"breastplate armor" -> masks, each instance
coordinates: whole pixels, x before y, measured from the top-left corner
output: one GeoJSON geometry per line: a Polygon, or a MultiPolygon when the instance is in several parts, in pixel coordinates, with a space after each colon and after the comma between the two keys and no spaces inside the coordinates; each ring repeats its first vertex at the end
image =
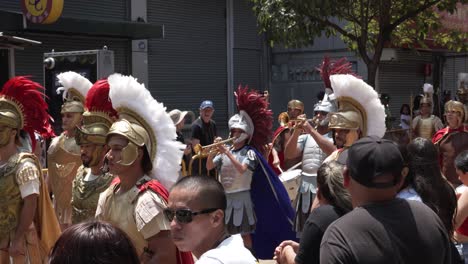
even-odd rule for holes
{"type": "Polygon", "coordinates": [[[315,176],[318,169],[326,157],[326,156],[315,141],[311,136],[307,136],[303,152],[302,163],[302,175],[307,176],[315,176]]]}
{"type": "Polygon", "coordinates": [[[250,190],[251,180],[252,182],[252,176],[253,172],[251,170],[247,169],[244,174],[241,174],[235,167],[227,156],[228,155],[223,155],[222,160],[222,164],[220,172],[220,181],[224,188],[226,193],[231,193],[243,191],[250,190]]]}
{"type": "Polygon", "coordinates": [[[18,184],[16,180],[16,174],[20,160],[18,155],[14,155],[3,168],[0,169],[0,238],[4,238],[9,236],[10,232],[15,229],[18,223],[19,217],[20,212],[22,204],[22,200],[20,190],[18,184]]]}
{"type": "Polygon", "coordinates": [[[436,132],[434,126],[434,119],[431,117],[427,118],[420,118],[417,125],[416,129],[417,133],[418,136],[421,137],[428,139],[432,139],[432,137],[435,133],[436,132]]]}
{"type": "Polygon", "coordinates": [[[109,173],[105,173],[101,175],[95,179],[91,181],[84,181],[85,176],[87,175],[90,169],[82,166],[78,169],[77,175],[73,183],[72,200],[72,222],[73,224],[85,221],[94,218],[99,198],[99,194],[107,189],[112,181],[114,177],[109,173]]]}
{"type": "Polygon", "coordinates": [[[51,190],[54,195],[54,203],[58,218],[61,223],[64,223],[64,212],[70,212],[67,214],[71,215],[71,198],[72,184],[77,172],[78,167],[82,164],[79,148],[76,144],[74,138],[66,138],[66,136],[62,134],[59,139],[59,141],[53,152],[48,154],[48,177],[51,184],[51,190]]]}

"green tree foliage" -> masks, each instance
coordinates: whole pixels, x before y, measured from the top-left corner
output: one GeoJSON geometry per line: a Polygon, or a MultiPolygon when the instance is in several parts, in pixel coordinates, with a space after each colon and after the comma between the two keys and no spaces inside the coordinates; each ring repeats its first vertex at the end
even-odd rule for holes
{"type": "Polygon", "coordinates": [[[452,13],[457,9],[457,3],[466,4],[468,0],[329,0],[250,0],[254,4],[254,8],[261,31],[266,32],[271,45],[280,44],[286,47],[301,47],[313,44],[314,39],[323,35],[328,36],[339,34],[350,49],[356,51],[367,65],[369,84],[374,85],[376,74],[383,48],[389,45],[399,47],[418,48],[426,48],[428,44],[440,46],[456,51],[468,51],[467,33],[448,30],[441,27],[440,15],[436,10],[452,13]]]}

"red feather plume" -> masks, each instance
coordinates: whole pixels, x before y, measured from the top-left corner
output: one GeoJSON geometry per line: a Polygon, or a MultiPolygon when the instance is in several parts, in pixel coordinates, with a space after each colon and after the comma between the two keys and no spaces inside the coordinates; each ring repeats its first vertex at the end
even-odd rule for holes
{"type": "Polygon", "coordinates": [[[0,94],[13,101],[19,105],[22,110],[22,113],[24,117],[24,125],[22,129],[30,134],[33,144],[35,140],[34,132],[39,133],[44,138],[49,138],[55,136],[50,122],[52,119],[48,112],[48,105],[45,100],[44,87],[40,85],[40,84],[29,79],[29,76],[18,76],[11,79],[5,83],[0,94]]]}
{"type": "Polygon", "coordinates": [[[327,56],[325,56],[322,63],[321,64],[316,70],[318,70],[325,85],[325,88],[329,88],[332,89],[329,77],[332,75],[337,74],[350,74],[356,77],[361,78],[353,72],[352,68],[352,64],[344,57],[337,60],[332,60],[327,56]]]}
{"type": "Polygon", "coordinates": [[[239,111],[242,110],[248,114],[252,120],[254,125],[254,132],[250,144],[258,150],[261,151],[263,150],[264,146],[270,142],[272,134],[273,115],[272,111],[268,107],[269,103],[265,99],[262,94],[254,90],[249,91],[248,86],[243,87],[239,84],[237,91],[235,92],[237,107],[239,111]]]}
{"type": "Polygon", "coordinates": [[[85,106],[88,111],[93,111],[104,112],[108,114],[112,118],[117,118],[118,116],[117,112],[112,106],[109,95],[110,88],[107,79],[102,79],[93,84],[87,93],[85,102],[85,106]]]}

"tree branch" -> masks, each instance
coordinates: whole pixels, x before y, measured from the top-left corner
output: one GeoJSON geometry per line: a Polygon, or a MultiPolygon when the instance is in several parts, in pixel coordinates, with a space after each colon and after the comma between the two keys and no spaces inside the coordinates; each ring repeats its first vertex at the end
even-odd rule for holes
{"type": "Polygon", "coordinates": [[[388,32],[392,32],[397,26],[401,24],[407,20],[416,16],[420,13],[424,11],[428,8],[440,2],[442,0],[436,0],[432,1],[429,1],[425,4],[420,7],[405,14],[400,17],[395,21],[389,25],[384,30],[388,32]]]}
{"type": "Polygon", "coordinates": [[[352,34],[351,34],[336,24],[326,19],[323,19],[315,17],[313,19],[317,20],[318,21],[323,24],[323,25],[328,26],[334,29],[340,33],[344,36],[354,41],[356,41],[358,37],[352,34]]]}

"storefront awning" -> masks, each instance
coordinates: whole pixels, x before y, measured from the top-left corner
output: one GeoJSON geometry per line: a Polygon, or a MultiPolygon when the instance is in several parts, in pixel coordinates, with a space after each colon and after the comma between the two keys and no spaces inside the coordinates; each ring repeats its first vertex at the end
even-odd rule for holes
{"type": "Polygon", "coordinates": [[[4,11],[0,10],[0,20],[1,30],[5,31],[26,32],[39,33],[80,35],[137,39],[144,39],[163,38],[163,26],[144,22],[116,21],[90,20],[88,19],[62,17],[56,22],[52,24],[35,24],[23,19],[23,14],[20,13],[4,11]]]}
{"type": "Polygon", "coordinates": [[[9,48],[22,49],[29,46],[35,45],[39,45],[42,43],[39,41],[28,39],[15,36],[7,35],[2,32],[0,32],[0,48],[9,48]]]}

